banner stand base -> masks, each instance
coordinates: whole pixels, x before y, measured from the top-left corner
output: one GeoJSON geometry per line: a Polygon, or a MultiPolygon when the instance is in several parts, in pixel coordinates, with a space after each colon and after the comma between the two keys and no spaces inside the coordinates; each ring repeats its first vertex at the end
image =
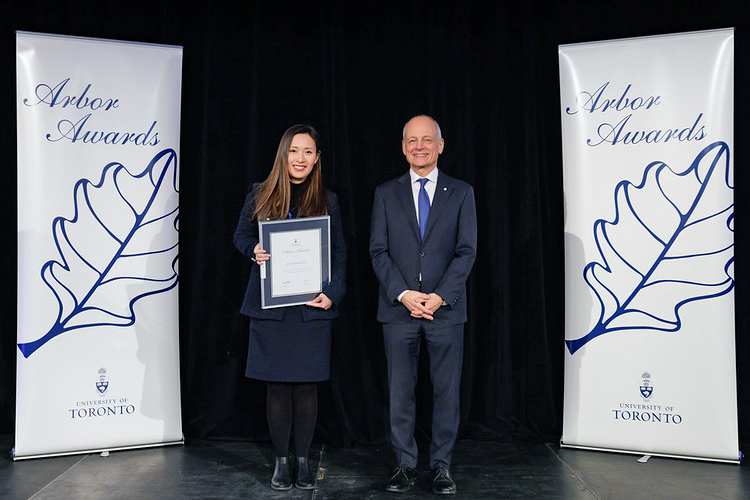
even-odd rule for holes
{"type": "Polygon", "coordinates": [[[735,459],[726,458],[726,459],[711,457],[700,457],[685,455],[662,453],[650,451],[639,450],[630,450],[611,448],[589,446],[566,444],[561,439],[560,444],[561,448],[579,449],[589,451],[595,451],[626,454],[639,455],[647,455],[655,457],[682,459],[701,461],[705,461],[740,465],[744,455],[739,451],[739,456],[735,459]]]}
{"type": "Polygon", "coordinates": [[[181,440],[175,441],[154,443],[138,445],[132,445],[117,447],[105,447],[86,450],[75,450],[64,452],[39,454],[33,455],[27,455],[19,456],[15,454],[15,448],[12,448],[10,454],[13,461],[41,458],[48,458],[80,454],[94,454],[106,452],[123,451],[136,449],[151,448],[165,446],[180,445],[184,445],[185,440],[184,435],[181,440]]]}

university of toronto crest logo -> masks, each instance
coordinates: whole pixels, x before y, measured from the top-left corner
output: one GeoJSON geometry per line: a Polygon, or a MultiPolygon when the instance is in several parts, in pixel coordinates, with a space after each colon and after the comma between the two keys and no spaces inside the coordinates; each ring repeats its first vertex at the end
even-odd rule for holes
{"type": "Polygon", "coordinates": [[[96,388],[99,393],[103,395],[107,390],[109,383],[106,369],[101,368],[98,370],[98,374],[96,382],[96,388]]]}
{"type": "Polygon", "coordinates": [[[653,391],[653,387],[650,380],[651,376],[648,372],[644,372],[641,377],[642,377],[642,382],[639,389],[641,394],[644,399],[648,399],[652,395],[653,391]]]}

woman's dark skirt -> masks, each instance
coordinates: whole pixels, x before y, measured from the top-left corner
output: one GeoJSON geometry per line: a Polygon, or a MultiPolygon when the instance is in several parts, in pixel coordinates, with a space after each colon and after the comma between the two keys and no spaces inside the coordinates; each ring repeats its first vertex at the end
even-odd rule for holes
{"type": "Polygon", "coordinates": [[[254,379],[276,382],[316,382],[328,380],[330,375],[331,330],[332,320],[303,321],[300,308],[310,306],[294,306],[286,309],[283,320],[279,321],[251,318],[250,325],[247,366],[245,376],[254,379]]]}

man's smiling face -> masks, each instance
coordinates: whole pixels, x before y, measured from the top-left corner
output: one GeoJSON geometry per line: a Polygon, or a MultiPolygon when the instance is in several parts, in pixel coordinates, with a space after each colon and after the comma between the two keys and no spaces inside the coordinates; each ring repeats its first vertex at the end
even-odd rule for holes
{"type": "Polygon", "coordinates": [[[438,129],[436,123],[428,117],[418,116],[409,121],[404,128],[404,136],[402,142],[402,150],[405,157],[410,166],[418,175],[423,177],[428,174],[436,167],[439,156],[443,152],[444,143],[443,139],[438,136],[438,129]]]}

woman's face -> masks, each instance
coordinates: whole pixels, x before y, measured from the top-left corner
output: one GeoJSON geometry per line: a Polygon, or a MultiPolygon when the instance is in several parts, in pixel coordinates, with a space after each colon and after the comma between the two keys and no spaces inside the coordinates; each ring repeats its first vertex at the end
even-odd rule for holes
{"type": "Polygon", "coordinates": [[[297,184],[304,182],[311,172],[318,160],[320,155],[315,142],[309,134],[298,134],[293,137],[288,150],[287,161],[290,182],[297,184]]]}

